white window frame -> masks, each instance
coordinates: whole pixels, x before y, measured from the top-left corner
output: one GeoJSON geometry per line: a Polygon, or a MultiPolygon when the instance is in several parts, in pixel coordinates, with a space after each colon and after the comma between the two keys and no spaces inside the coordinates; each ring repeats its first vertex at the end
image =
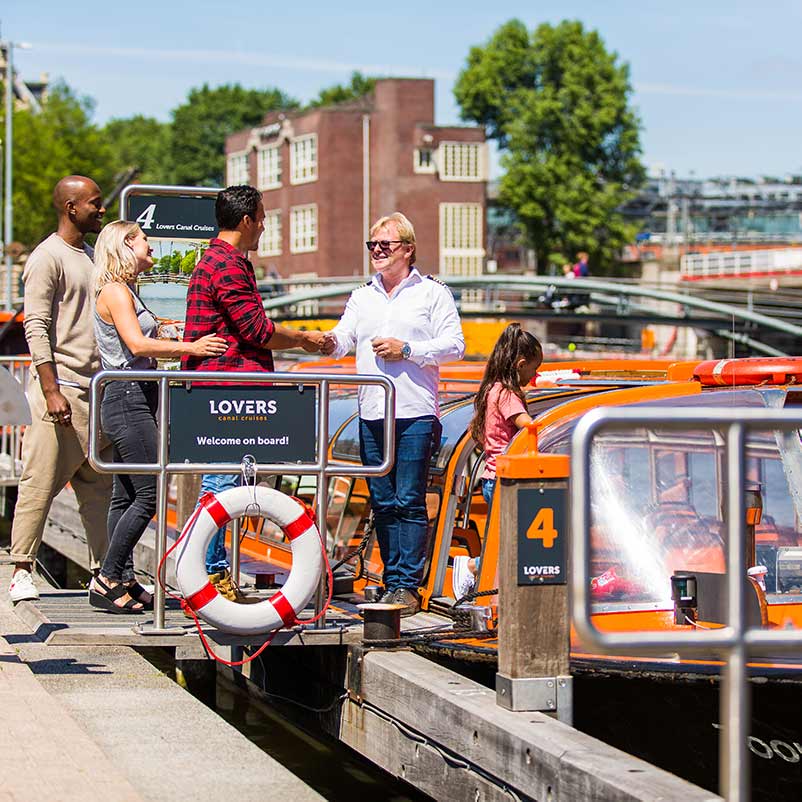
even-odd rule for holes
{"type": "Polygon", "coordinates": [[[267,146],[257,148],[257,185],[260,190],[267,190],[282,187],[282,156],[280,143],[267,146]]]}
{"type": "Polygon", "coordinates": [[[415,148],[413,158],[413,172],[421,174],[434,174],[436,171],[436,151],[432,148],[415,148]],[[421,165],[421,154],[428,151],[429,155],[429,165],[421,165]]]}
{"type": "Polygon", "coordinates": [[[249,174],[248,151],[244,150],[227,154],[226,186],[249,185],[249,174]]]}
{"type": "Polygon", "coordinates": [[[439,214],[440,270],[441,275],[462,275],[475,276],[482,275],[485,252],[483,247],[484,227],[483,207],[481,203],[439,203],[439,214]]]}
{"type": "Polygon", "coordinates": [[[313,203],[290,207],[290,253],[297,254],[317,251],[319,239],[318,230],[318,205],[313,203]]]}
{"type": "Polygon", "coordinates": [[[282,253],[282,222],[280,209],[266,210],[264,223],[265,227],[258,244],[258,255],[263,257],[274,256],[280,256],[282,253]]]}
{"type": "Polygon", "coordinates": [[[292,138],[290,142],[290,183],[294,185],[316,181],[318,177],[318,141],[317,132],[292,138]]]}
{"type": "Polygon", "coordinates": [[[439,178],[445,182],[478,182],[486,180],[487,172],[488,150],[486,143],[472,142],[443,141],[439,145],[436,156],[439,178]]]}

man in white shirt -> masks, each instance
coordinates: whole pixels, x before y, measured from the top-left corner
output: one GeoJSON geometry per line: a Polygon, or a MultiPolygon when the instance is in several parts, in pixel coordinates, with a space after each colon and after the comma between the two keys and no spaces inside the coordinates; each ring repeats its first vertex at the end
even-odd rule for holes
{"type": "MultiPolygon", "coordinates": [[[[376,274],[370,282],[352,292],[339,323],[327,336],[320,352],[341,358],[355,346],[357,373],[386,376],[396,388],[395,433],[396,462],[389,475],[368,480],[378,541],[384,566],[384,591],[380,600],[403,605],[402,615],[412,615],[420,609],[418,590],[423,578],[428,530],[426,502],[427,473],[433,445],[439,444],[440,434],[438,394],[439,364],[464,357],[465,343],[456,306],[448,287],[436,280],[422,277],[414,265],[416,252],[414,226],[399,211],[375,222],[367,245],[376,274]]],[[[364,386],[359,389],[360,448],[363,465],[378,465],[382,462],[383,444],[384,391],[378,386],[364,386]]]]}

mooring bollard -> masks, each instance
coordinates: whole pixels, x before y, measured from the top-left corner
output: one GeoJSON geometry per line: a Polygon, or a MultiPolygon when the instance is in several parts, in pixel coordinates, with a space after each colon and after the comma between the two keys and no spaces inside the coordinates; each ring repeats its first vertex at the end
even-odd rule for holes
{"type": "Polygon", "coordinates": [[[372,603],[359,605],[364,621],[363,640],[368,641],[387,641],[400,639],[400,612],[404,606],[396,604],[372,603]]]}

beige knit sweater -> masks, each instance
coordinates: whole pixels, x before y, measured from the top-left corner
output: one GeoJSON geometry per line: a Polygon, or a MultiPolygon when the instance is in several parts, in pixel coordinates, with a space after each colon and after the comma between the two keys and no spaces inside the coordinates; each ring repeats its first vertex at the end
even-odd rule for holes
{"type": "Polygon", "coordinates": [[[24,292],[25,333],[34,366],[47,362],[54,362],[59,381],[78,383],[81,387],[88,387],[91,377],[101,368],[94,335],[92,306],[93,254],[91,247],[73,248],[54,232],[36,247],[28,259],[23,272],[24,292]]]}

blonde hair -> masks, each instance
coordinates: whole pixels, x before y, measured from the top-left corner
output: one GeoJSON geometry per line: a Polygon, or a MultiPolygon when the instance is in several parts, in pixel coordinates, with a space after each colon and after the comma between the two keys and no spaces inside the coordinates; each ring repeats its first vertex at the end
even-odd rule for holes
{"type": "Polygon", "coordinates": [[[375,231],[390,223],[395,223],[397,228],[399,240],[406,244],[410,244],[413,246],[410,263],[411,265],[415,265],[416,255],[416,243],[415,232],[412,224],[406,216],[400,212],[394,212],[392,214],[382,217],[373,224],[370,230],[370,237],[373,238],[375,231]]]}
{"type": "Polygon", "coordinates": [[[127,221],[119,220],[105,226],[100,233],[95,244],[94,255],[94,286],[96,295],[108,284],[113,282],[128,283],[134,280],[137,274],[137,259],[128,241],[137,236],[141,231],[139,224],[127,221]]]}

